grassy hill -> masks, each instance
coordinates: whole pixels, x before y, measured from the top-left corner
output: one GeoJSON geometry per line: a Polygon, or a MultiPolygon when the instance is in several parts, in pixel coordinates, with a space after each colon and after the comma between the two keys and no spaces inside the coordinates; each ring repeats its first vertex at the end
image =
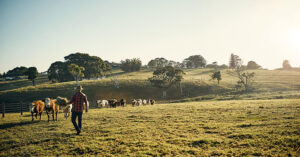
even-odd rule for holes
{"type": "MultiPolygon", "coordinates": [[[[222,70],[222,80],[219,86],[215,81],[210,81],[210,76],[213,71],[212,69],[188,69],[190,70],[185,70],[186,74],[182,83],[183,93],[181,93],[179,87],[175,86],[167,91],[167,100],[172,101],[184,101],[215,100],[249,99],[270,99],[293,98],[300,98],[300,71],[268,70],[255,70],[256,75],[254,89],[252,92],[246,94],[235,92],[233,88],[237,80],[237,79],[227,74],[227,70],[222,70]]],[[[113,75],[101,80],[91,80],[81,81],[80,84],[84,86],[84,91],[87,95],[89,100],[93,103],[96,99],[125,98],[129,100],[133,98],[152,98],[161,100],[162,91],[152,86],[147,80],[148,78],[152,76],[152,72],[148,70],[143,70],[138,72],[124,73],[120,71],[114,71],[113,75]],[[116,88],[111,78],[116,78],[119,83],[119,88],[116,88]]],[[[51,84],[50,82],[46,80],[46,76],[38,78],[39,82],[37,86],[25,85],[21,83],[26,80],[22,80],[10,82],[2,82],[0,85],[0,100],[5,102],[30,101],[47,97],[55,98],[58,96],[62,96],[70,98],[74,92],[75,82],[68,82],[51,84]],[[11,85],[15,88],[10,88],[11,85]]]]}
{"type": "Polygon", "coordinates": [[[71,122],[64,119],[61,112],[57,122],[51,121],[48,123],[44,113],[41,121],[36,120],[32,122],[28,112],[23,117],[18,114],[7,114],[5,118],[0,120],[0,156],[26,156],[87,155],[110,156],[222,156],[299,156],[300,152],[300,142],[299,133],[300,114],[299,110],[300,106],[300,99],[285,99],[281,100],[250,100],[228,101],[193,102],[169,104],[160,104],[152,106],[145,106],[108,109],[95,109],[83,114],[83,133],[77,137],[71,122]]]}
{"type": "MultiPolygon", "coordinates": [[[[21,80],[5,81],[0,81],[0,91],[2,91],[16,89],[29,86],[32,86],[32,81],[28,80],[26,76],[23,76],[21,80]]],[[[38,75],[38,76],[35,82],[37,86],[38,85],[44,84],[48,84],[51,82],[48,79],[47,75],[38,75]]]]}

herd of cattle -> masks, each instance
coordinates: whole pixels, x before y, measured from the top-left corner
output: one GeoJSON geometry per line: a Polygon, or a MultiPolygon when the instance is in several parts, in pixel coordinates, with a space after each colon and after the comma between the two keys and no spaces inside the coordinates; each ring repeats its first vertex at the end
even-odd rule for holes
{"type": "MultiPolygon", "coordinates": [[[[120,106],[125,107],[126,105],[126,99],[120,99],[120,101],[118,101],[115,99],[112,99],[108,100],[97,100],[96,103],[98,108],[110,107],[113,108],[120,106]]],[[[132,107],[144,105],[153,105],[155,104],[155,100],[153,99],[147,99],[149,100],[143,99],[133,99],[131,102],[132,107]]]]}
{"type": "MultiPolygon", "coordinates": [[[[48,122],[50,119],[50,114],[52,114],[52,119],[57,121],[57,115],[61,106],[63,109],[64,116],[66,119],[70,116],[72,109],[72,104],[67,104],[68,100],[59,96],[55,99],[46,98],[45,101],[40,100],[34,101],[32,103],[32,107],[30,110],[32,117],[32,122],[34,119],[34,113],[36,120],[38,115],[40,116],[40,121],[43,111],[45,110],[47,114],[48,118],[48,122]]],[[[96,103],[98,108],[115,108],[119,106],[124,107],[126,106],[126,99],[120,99],[120,102],[115,99],[111,99],[109,100],[97,100],[96,103]]],[[[133,99],[131,102],[132,107],[144,105],[154,105],[156,100],[152,99],[147,99],[149,100],[143,99],[133,99]]],[[[89,106],[89,103],[86,105],[89,106]]]]}

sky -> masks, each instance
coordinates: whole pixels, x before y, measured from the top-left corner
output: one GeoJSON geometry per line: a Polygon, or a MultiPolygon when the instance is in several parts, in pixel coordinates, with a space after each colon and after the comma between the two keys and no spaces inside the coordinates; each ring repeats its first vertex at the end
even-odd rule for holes
{"type": "Polygon", "coordinates": [[[5,72],[18,66],[37,67],[40,72],[47,70],[54,61],[63,61],[64,57],[72,53],[80,52],[98,56],[104,60],[119,62],[127,58],[140,58],[144,64],[157,57],[162,57],[180,62],[191,55],[202,55],[210,63],[216,61],[220,64],[228,64],[231,52],[241,57],[245,65],[251,59],[265,68],[271,69],[280,68],[284,59],[288,59],[293,67],[300,67],[300,0],[150,0],[39,0],[0,0],[0,73],[5,72]]]}

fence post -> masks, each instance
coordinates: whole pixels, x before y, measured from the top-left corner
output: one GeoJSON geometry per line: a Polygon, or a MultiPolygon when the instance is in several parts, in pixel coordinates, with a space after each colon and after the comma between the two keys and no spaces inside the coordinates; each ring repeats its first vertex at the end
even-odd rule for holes
{"type": "Polygon", "coordinates": [[[2,106],[2,116],[4,119],[5,115],[5,103],[3,101],[2,106]]]}
{"type": "Polygon", "coordinates": [[[20,102],[20,109],[21,107],[20,112],[22,116],[23,114],[23,102],[20,102]]]}

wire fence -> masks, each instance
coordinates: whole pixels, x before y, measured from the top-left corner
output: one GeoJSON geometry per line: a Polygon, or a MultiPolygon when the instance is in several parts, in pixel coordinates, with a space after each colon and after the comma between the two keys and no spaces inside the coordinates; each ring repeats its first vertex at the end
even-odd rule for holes
{"type": "MultiPolygon", "coordinates": [[[[5,117],[5,114],[8,113],[20,113],[22,116],[24,112],[31,112],[31,108],[33,107],[31,102],[22,102],[8,103],[4,103],[4,102],[0,104],[1,105],[0,109],[0,113],[2,113],[2,117],[5,117]]],[[[89,104],[89,108],[91,109],[98,108],[95,99],[94,101],[90,101],[89,104]]],[[[62,110],[62,108],[59,109],[62,110]]]]}
{"type": "Polygon", "coordinates": [[[29,102],[17,102],[15,103],[1,103],[0,113],[2,113],[2,117],[5,117],[5,114],[8,113],[20,113],[22,116],[24,112],[30,112],[31,107],[32,109],[32,104],[29,102]]]}

